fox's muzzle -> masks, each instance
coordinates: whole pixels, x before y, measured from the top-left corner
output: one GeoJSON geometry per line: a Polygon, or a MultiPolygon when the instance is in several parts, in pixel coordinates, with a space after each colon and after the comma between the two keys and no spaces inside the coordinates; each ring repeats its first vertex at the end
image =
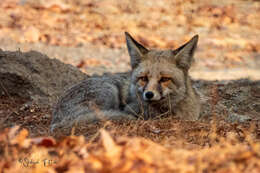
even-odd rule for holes
{"type": "Polygon", "coordinates": [[[149,100],[153,98],[154,97],[154,93],[150,91],[148,91],[144,93],[144,95],[145,99],[149,100]]]}
{"type": "Polygon", "coordinates": [[[159,96],[156,92],[150,91],[145,91],[143,94],[143,99],[146,101],[153,101],[160,100],[161,96],[160,98],[160,94],[159,96]]]}

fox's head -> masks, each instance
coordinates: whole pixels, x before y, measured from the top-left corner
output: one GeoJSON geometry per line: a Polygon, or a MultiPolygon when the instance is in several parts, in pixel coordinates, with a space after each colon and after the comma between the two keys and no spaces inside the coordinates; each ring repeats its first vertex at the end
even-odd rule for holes
{"type": "Polygon", "coordinates": [[[167,50],[163,51],[157,50],[149,50],[142,45],[136,41],[126,32],[126,41],[129,54],[131,58],[132,76],[131,92],[138,93],[144,101],[149,102],[158,101],[162,100],[168,96],[172,97],[174,102],[177,103],[185,98],[187,90],[187,85],[188,71],[191,65],[193,59],[193,55],[198,41],[198,35],[195,36],[189,41],[185,44],[174,50],[167,50]]]}

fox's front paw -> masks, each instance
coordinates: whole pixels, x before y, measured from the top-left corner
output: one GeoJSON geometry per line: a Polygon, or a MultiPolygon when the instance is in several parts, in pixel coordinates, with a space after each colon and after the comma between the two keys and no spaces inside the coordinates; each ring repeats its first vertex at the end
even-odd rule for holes
{"type": "Polygon", "coordinates": [[[136,118],[138,118],[140,115],[141,114],[140,107],[137,103],[132,103],[128,104],[125,106],[123,111],[127,114],[129,114],[136,118]]]}

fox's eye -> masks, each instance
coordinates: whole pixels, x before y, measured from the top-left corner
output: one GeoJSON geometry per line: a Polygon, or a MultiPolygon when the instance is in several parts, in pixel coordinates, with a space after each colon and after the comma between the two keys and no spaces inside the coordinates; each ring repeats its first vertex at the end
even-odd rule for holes
{"type": "Polygon", "coordinates": [[[171,78],[169,77],[162,77],[160,80],[160,82],[167,82],[171,80],[171,78]]]}
{"type": "Polygon", "coordinates": [[[141,76],[143,77],[139,77],[139,80],[146,82],[148,81],[148,77],[146,76],[141,76]]]}

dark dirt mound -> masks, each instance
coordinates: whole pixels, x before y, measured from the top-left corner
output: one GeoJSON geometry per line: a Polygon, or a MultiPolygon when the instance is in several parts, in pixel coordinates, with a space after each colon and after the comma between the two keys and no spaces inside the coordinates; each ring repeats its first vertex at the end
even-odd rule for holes
{"type": "Polygon", "coordinates": [[[260,81],[252,81],[248,79],[239,79],[241,80],[217,81],[207,81],[199,80],[195,81],[195,85],[202,94],[203,116],[205,118],[210,118],[213,114],[223,118],[229,122],[242,122],[252,120],[256,120],[260,119],[260,81]]]}
{"type": "Polygon", "coordinates": [[[16,95],[23,98],[39,103],[50,105],[56,102],[57,97],[62,93],[64,89],[69,86],[76,83],[81,80],[85,78],[87,75],[81,72],[76,68],[71,65],[64,64],[57,60],[48,58],[47,56],[35,51],[23,53],[19,51],[14,52],[4,51],[0,50],[0,79],[1,83],[0,92],[1,95],[16,95]]]}

